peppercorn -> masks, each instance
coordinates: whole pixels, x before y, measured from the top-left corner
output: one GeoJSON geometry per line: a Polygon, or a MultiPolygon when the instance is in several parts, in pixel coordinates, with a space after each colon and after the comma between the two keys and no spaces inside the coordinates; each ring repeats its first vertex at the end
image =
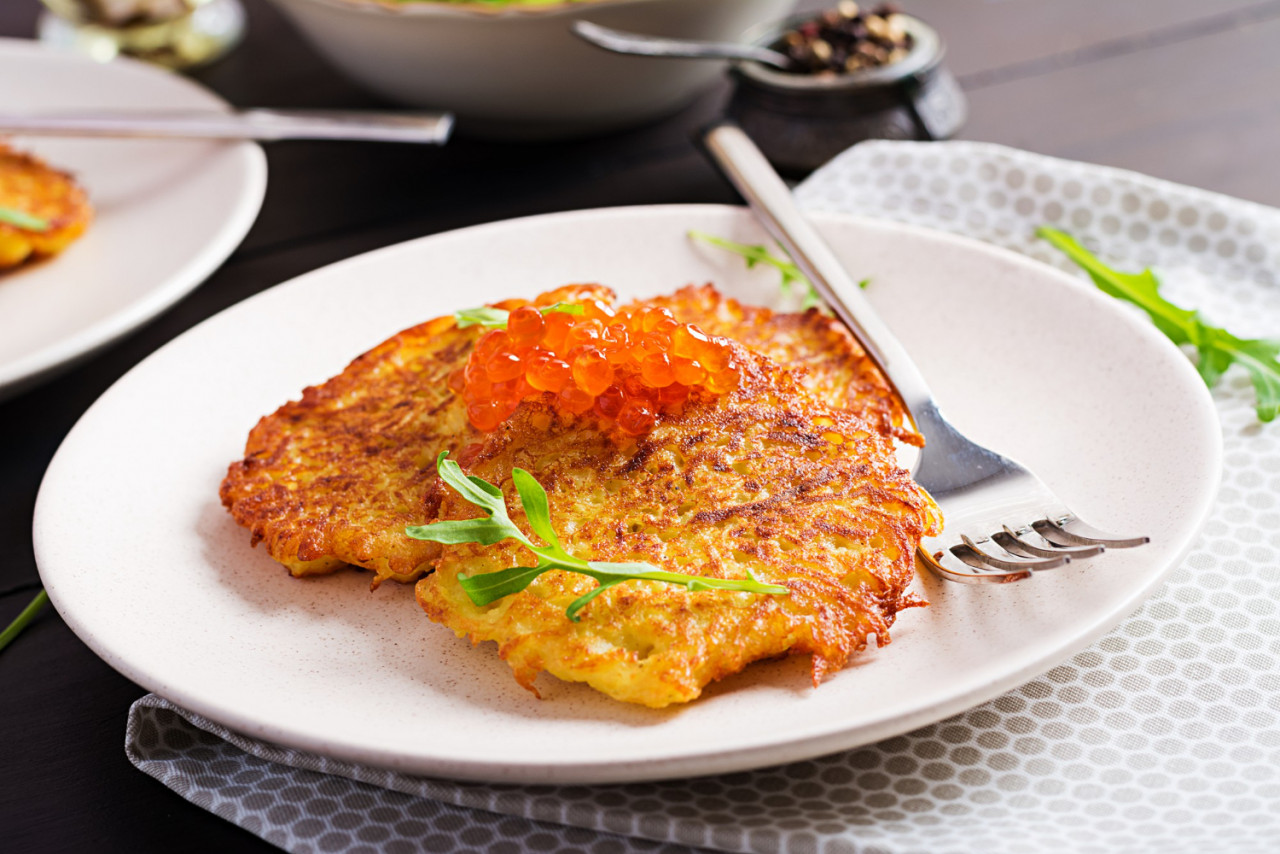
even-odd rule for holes
{"type": "Polygon", "coordinates": [[[884,3],[864,12],[853,0],[842,0],[835,9],[824,12],[784,33],[773,48],[789,56],[797,73],[826,76],[882,66],[899,61],[909,53],[913,43],[912,38],[903,25],[900,13],[892,4],[884,3]]]}

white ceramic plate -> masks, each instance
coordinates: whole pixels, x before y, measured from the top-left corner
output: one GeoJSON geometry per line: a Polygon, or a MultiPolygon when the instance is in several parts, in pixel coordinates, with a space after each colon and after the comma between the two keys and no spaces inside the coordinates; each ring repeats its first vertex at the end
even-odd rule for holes
{"type": "MultiPolygon", "coordinates": [[[[85,235],[59,256],[0,276],[0,398],[11,395],[44,375],[115,340],[159,314],[201,283],[237,246],[256,217],[265,190],[266,170],[262,149],[251,143],[15,137],[12,144],[74,174],[88,193],[97,217],[85,235]]],[[[125,59],[100,64],[78,56],[49,50],[34,42],[0,38],[0,106],[13,112],[69,109],[226,110],[228,105],[213,94],[180,76],[125,59]]]]}
{"type": "Polygon", "coordinates": [[[684,708],[656,711],[619,704],[587,688],[540,677],[541,702],[517,686],[491,645],[476,648],[423,617],[408,588],[389,583],[370,594],[367,574],[355,571],[305,581],[293,579],[250,542],[219,505],[218,484],[257,419],[400,328],[457,309],[571,282],[603,280],[628,297],[710,280],[749,302],[776,301],[776,276],[745,270],[740,259],[686,239],[690,228],[750,242],[763,237],[745,212],[717,205],[584,211],[492,224],[401,244],[315,271],[227,310],[167,345],[124,377],[89,410],[58,451],[39,494],[34,533],[40,571],[59,611],[82,639],[125,676],[178,703],[251,736],[346,759],[435,776],[516,782],[606,782],[707,774],[800,759],[892,736],[962,710],[1050,668],[1129,614],[1189,546],[1212,501],[1220,466],[1220,431],[1210,398],[1184,356],[1145,321],[1063,274],[999,249],[914,228],[833,216],[815,217],[856,278],[872,277],[868,295],[904,341],[960,427],[1032,466],[1085,518],[1115,531],[1145,532],[1153,542],[1013,585],[963,586],[921,579],[932,607],[901,614],[888,649],[868,651],[815,691],[803,659],[754,665],[684,708]]]}

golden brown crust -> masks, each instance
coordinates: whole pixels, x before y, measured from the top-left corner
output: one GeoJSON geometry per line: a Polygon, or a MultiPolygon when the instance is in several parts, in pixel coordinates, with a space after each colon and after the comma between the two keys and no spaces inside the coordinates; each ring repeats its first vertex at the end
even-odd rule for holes
{"type": "MultiPolygon", "coordinates": [[[[921,536],[941,529],[937,507],[894,462],[893,446],[884,432],[851,412],[821,404],[786,371],[764,357],[741,352],[745,371],[739,389],[719,397],[699,396],[638,441],[604,433],[594,418],[564,419],[542,401],[528,401],[471,456],[464,468],[515,495],[510,472],[518,466],[532,472],[548,491],[553,517],[567,550],[598,561],[645,561],[671,571],[722,578],[745,578],[749,568],[762,580],[787,586],[789,596],[699,591],[657,582],[627,581],[593,599],[575,624],[565,616],[565,606],[597,585],[583,575],[552,570],[524,591],[479,608],[466,597],[456,577],[528,563],[532,555],[511,541],[491,546],[446,546],[434,574],[417,583],[417,596],[428,616],[477,641],[495,641],[519,682],[530,689],[539,671],[588,684],[618,699],[656,707],[691,700],[708,684],[759,660],[787,654],[811,654],[815,684],[866,645],[871,634],[884,644],[897,610],[917,604],[906,591],[914,575],[914,548],[921,536]]],[[[439,508],[440,519],[473,518],[479,511],[449,490],[439,508]]],[[[511,518],[524,521],[517,504],[511,518]]]]}
{"type": "MultiPolygon", "coordinates": [[[[403,331],[354,360],[344,372],[262,419],[249,436],[244,459],[231,465],[220,494],[232,516],[296,575],[327,572],[351,563],[402,582],[437,569],[417,585],[418,600],[431,618],[478,642],[494,640],[520,683],[530,689],[542,670],[570,681],[583,681],[621,700],[659,707],[694,699],[708,685],[758,660],[790,654],[811,655],[814,683],[840,667],[874,635],[884,645],[897,611],[920,603],[909,594],[916,542],[941,526],[936,506],[895,463],[891,437],[913,438],[886,383],[839,324],[818,312],[793,315],[742,306],[707,287],[690,287],[657,301],[712,334],[732,337],[744,371],[739,388],[718,398],[700,391],[644,438],[628,440],[591,416],[566,417],[542,398],[527,400],[499,430],[483,435],[469,425],[460,399],[448,390],[448,377],[464,364],[480,333],[442,317],[403,331]],[[531,470],[549,492],[553,517],[568,550],[599,561],[639,560],[683,573],[726,578],[756,577],[788,587],[788,596],[689,590],[660,582],[626,581],[592,600],[576,624],[566,618],[565,606],[597,585],[585,576],[555,571],[541,576],[528,590],[479,609],[464,595],[457,577],[527,563],[531,556],[514,543],[442,547],[405,536],[405,526],[479,514],[436,478],[434,460],[448,449],[467,471],[500,485],[510,497],[512,468],[531,470]]],[[[537,304],[612,295],[598,286],[572,286],[539,296],[537,304]]]]}
{"type": "Polygon", "coordinates": [[[93,213],[86,195],[69,174],[53,169],[33,155],[17,152],[0,141],[0,207],[12,209],[46,220],[49,225],[47,230],[35,231],[0,221],[0,270],[16,266],[31,258],[50,256],[60,252],[83,233],[91,222],[93,213]]]}
{"type": "MultiPolygon", "coordinates": [[[[219,491],[223,503],[237,522],[251,530],[253,543],[264,542],[269,554],[299,576],[329,572],[350,564],[376,572],[375,584],[386,578],[409,582],[428,570],[439,551],[436,545],[406,538],[403,528],[435,518],[432,502],[436,455],[444,448],[459,449],[478,439],[459,398],[448,389],[449,374],[463,366],[480,332],[478,328],[458,329],[451,317],[441,317],[403,331],[356,358],[342,373],[260,420],[248,436],[243,459],[231,465],[219,491]]],[[[543,294],[537,304],[547,304],[585,294],[610,298],[612,293],[598,286],[572,286],[543,294]]],[[[528,301],[514,300],[499,305],[514,308],[528,301]]]]}
{"type": "MultiPolygon", "coordinates": [[[[463,463],[481,435],[468,424],[461,401],[446,388],[449,374],[463,366],[480,331],[457,329],[451,318],[437,318],[399,333],[356,359],[340,374],[260,420],[248,438],[243,459],[232,464],[221,487],[221,500],[238,523],[251,530],[253,543],[264,542],[269,554],[298,576],[331,572],[351,564],[376,572],[375,584],[386,578],[408,582],[429,571],[439,547],[403,536],[404,526],[431,522],[442,493],[433,468],[436,455],[448,447],[463,463]]],[[[671,308],[682,321],[698,323],[709,333],[731,336],[789,366],[805,386],[831,405],[870,418],[878,429],[905,432],[893,426],[899,410],[886,384],[853,340],[835,321],[815,311],[791,315],[743,306],[708,286],[690,287],[653,301],[671,308]]],[[[594,297],[612,303],[612,293],[599,285],[571,285],[538,296],[536,305],[594,297]]],[[[499,305],[513,308],[526,302],[512,299],[499,305]]]]}
{"type": "Polygon", "coordinates": [[[922,445],[922,438],[912,429],[901,404],[885,377],[844,325],[814,307],[801,313],[779,313],[763,307],[746,306],[719,293],[712,285],[684,287],[671,296],[646,301],[669,308],[681,322],[696,324],[709,334],[727,336],[764,355],[796,375],[799,383],[827,404],[859,415],[907,444],[922,445]]]}

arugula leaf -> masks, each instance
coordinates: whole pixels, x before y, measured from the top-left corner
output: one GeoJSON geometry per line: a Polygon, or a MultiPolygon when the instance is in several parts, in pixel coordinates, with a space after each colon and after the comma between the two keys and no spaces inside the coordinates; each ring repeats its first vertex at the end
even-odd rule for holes
{"type": "Polygon", "coordinates": [[[628,576],[661,571],[650,564],[635,562],[604,562],[592,561],[587,564],[593,569],[604,574],[614,574],[622,576],[628,576]]]}
{"type": "Polygon", "coordinates": [[[690,237],[730,251],[743,257],[748,268],[753,268],[759,264],[770,266],[778,270],[781,276],[781,286],[788,294],[793,283],[808,281],[805,276],[793,262],[775,256],[765,246],[742,244],[694,230],[688,232],[690,237]]]}
{"type": "Polygon", "coordinates": [[[1249,372],[1255,391],[1257,417],[1260,421],[1268,422],[1276,418],[1280,410],[1280,339],[1240,339],[1221,329],[1214,329],[1213,350],[1210,357],[1214,362],[1207,373],[1203,368],[1206,359],[1201,359],[1201,375],[1206,378],[1206,382],[1212,384],[1226,367],[1221,368],[1217,365],[1228,354],[1249,372]]]}
{"type": "MultiPolygon", "coordinates": [[[[476,308],[460,310],[454,314],[456,325],[460,328],[465,328],[476,325],[497,329],[505,329],[509,318],[509,311],[485,306],[476,308]]],[[[544,315],[555,312],[573,315],[582,315],[585,309],[582,305],[558,302],[550,306],[540,308],[539,311],[544,315]]]]}
{"type": "Polygon", "coordinates": [[[556,569],[585,575],[599,581],[599,586],[575,600],[565,610],[570,621],[579,622],[581,610],[604,590],[628,580],[651,580],[685,585],[690,591],[720,590],[787,595],[788,588],[759,581],[748,569],[748,579],[716,579],[668,572],[646,563],[587,562],[564,551],[551,522],[548,498],[544,489],[530,473],[520,468],[513,469],[513,478],[530,527],[548,546],[538,547],[510,521],[501,489],[477,477],[465,475],[457,463],[449,459],[447,450],[437,458],[437,468],[443,480],[464,498],[484,510],[487,516],[466,520],[439,521],[428,525],[406,527],[406,534],[416,539],[451,544],[472,542],[488,546],[508,538],[516,540],[538,556],[536,567],[518,566],[473,576],[458,574],[458,581],[473,603],[480,607],[526,589],[541,574],[556,569]]]}
{"type": "Polygon", "coordinates": [[[533,476],[523,469],[516,467],[513,471],[513,481],[519,494],[529,525],[539,537],[555,548],[560,549],[561,545],[550,519],[549,502],[545,491],[533,476]]]}
{"type": "Polygon", "coordinates": [[[498,328],[505,328],[510,313],[505,310],[485,306],[476,308],[460,310],[454,314],[456,324],[460,328],[465,328],[476,325],[498,328]]]}
{"type": "Polygon", "coordinates": [[[49,602],[49,597],[46,590],[42,589],[23,610],[0,634],[0,651],[8,646],[34,619],[49,602]]]}
{"type": "Polygon", "coordinates": [[[460,573],[458,577],[469,597],[478,606],[483,606],[523,590],[534,580],[553,567],[531,567],[517,566],[472,577],[460,573]]]}
{"type": "MultiPolygon", "coordinates": [[[[813,286],[798,267],[792,261],[775,256],[764,245],[750,245],[738,243],[701,232],[690,230],[688,236],[727,250],[743,257],[749,269],[761,264],[772,267],[778,271],[781,277],[780,288],[787,297],[793,296],[793,284],[804,284],[807,290],[801,298],[801,308],[823,307],[821,298],[813,286]]],[[[870,281],[864,279],[858,286],[863,287],[870,281]]]]}
{"type": "Polygon", "coordinates": [[[584,314],[585,310],[584,306],[580,304],[558,302],[549,306],[538,309],[544,316],[551,313],[563,313],[571,315],[579,316],[584,314]]]}
{"type": "Polygon", "coordinates": [[[470,542],[490,545],[508,538],[514,538],[532,549],[532,543],[509,518],[505,501],[499,488],[479,478],[465,475],[456,461],[447,459],[448,452],[444,451],[437,457],[437,470],[443,480],[469,502],[482,508],[487,516],[460,522],[440,521],[424,526],[409,526],[405,532],[413,538],[451,544],[470,542]],[[455,539],[460,534],[470,532],[472,539],[455,539]]]}
{"type": "Polygon", "coordinates": [[[450,521],[441,521],[433,524],[429,533],[425,529],[429,526],[409,526],[406,530],[409,536],[419,539],[426,539],[446,544],[479,543],[485,545],[491,545],[508,538],[512,535],[504,526],[490,518],[479,518],[470,520],[450,521]]]}
{"type": "Polygon", "coordinates": [[[1177,345],[1189,345],[1198,352],[1197,370],[1207,386],[1212,387],[1232,364],[1239,364],[1250,373],[1255,390],[1257,418],[1268,423],[1276,418],[1280,411],[1280,339],[1240,339],[1224,329],[1206,324],[1197,311],[1181,308],[1159,294],[1160,282],[1150,269],[1137,273],[1124,273],[1109,268],[1068,234],[1050,227],[1039,227],[1036,234],[1064,253],[1090,276],[1099,289],[1111,296],[1133,304],[1145,311],[1158,329],[1177,345]]]}
{"type": "Polygon", "coordinates": [[[41,232],[49,230],[50,224],[48,220],[14,209],[0,206],[0,222],[30,231],[41,232]]]}
{"type": "Polygon", "coordinates": [[[610,580],[601,581],[597,587],[572,602],[566,609],[566,615],[573,622],[578,622],[580,613],[592,600],[607,590],[624,582],[626,578],[618,578],[610,580]]]}

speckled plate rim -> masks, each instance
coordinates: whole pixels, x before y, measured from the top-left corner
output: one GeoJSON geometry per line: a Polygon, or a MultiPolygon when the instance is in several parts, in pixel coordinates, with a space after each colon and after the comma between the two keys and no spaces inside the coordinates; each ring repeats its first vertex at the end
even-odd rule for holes
{"type": "MultiPolygon", "coordinates": [[[[147,323],[199,286],[239,245],[256,219],[265,194],[267,174],[265,153],[253,142],[228,143],[239,171],[237,185],[228,197],[222,226],[207,237],[181,268],[155,283],[144,296],[122,304],[87,327],[8,362],[0,362],[0,400],[19,393],[66,366],[110,344],[147,323]]],[[[56,57],[69,64],[82,66],[86,74],[115,76],[125,86],[133,75],[155,76],[186,96],[192,109],[229,110],[231,105],[204,87],[178,75],[123,56],[104,64],[72,53],[54,51],[37,42],[0,37],[0,65],[28,57],[56,57]]],[[[92,176],[80,176],[93,202],[92,176]]],[[[145,252],[147,247],[131,247],[124,251],[145,252]]],[[[85,283],[102,288],[101,282],[85,283]]],[[[57,257],[43,263],[56,264],[57,257]]],[[[30,85],[39,86],[38,77],[30,85]]]]}
{"type": "MultiPolygon", "coordinates": [[[[1171,384],[1168,394],[1182,405],[1180,429],[1195,449],[1194,458],[1176,463],[1186,474],[1186,502],[1176,509],[1177,531],[1155,548],[1115,558],[1137,568],[1118,597],[1074,620],[1068,636],[1043,649],[1019,651],[1015,664],[975,669],[971,679],[941,696],[924,680],[918,694],[843,719],[799,720],[788,730],[726,724],[713,732],[713,742],[664,744],[661,734],[680,724],[681,716],[666,718],[648,733],[623,727],[630,738],[610,753],[586,756],[547,742],[536,724],[524,736],[530,747],[523,755],[475,756],[457,733],[446,733],[427,747],[390,747],[363,731],[331,732],[302,720],[246,714],[233,686],[208,686],[191,669],[158,671],[141,664],[124,614],[106,613],[76,568],[93,558],[103,566],[123,566],[137,555],[117,553],[125,546],[77,538],[86,507],[111,505],[97,478],[85,474],[109,450],[102,445],[118,427],[118,406],[139,393],[207,336],[232,329],[240,319],[298,304],[326,277],[339,277],[357,288],[376,269],[450,243],[494,247],[511,237],[547,231],[600,228],[623,234],[638,224],[667,223],[677,227],[753,229],[745,211],[717,206],[660,206],[641,208],[571,212],[480,226],[390,247],[306,275],[235,306],[162,348],[106,393],[69,435],[50,467],[38,499],[34,530],[37,562],[55,605],[74,631],[101,657],[129,678],[203,716],[254,737],[340,759],[430,776],[512,783],[591,783],[624,782],[721,773],[800,760],[880,740],[934,722],[991,698],[1048,669],[1089,644],[1134,610],[1188,551],[1211,506],[1221,473],[1221,433],[1212,401],[1188,361],[1144,320],[1121,310],[1113,302],[1062,273],[1008,251],[925,229],[837,215],[814,215],[814,220],[825,230],[906,240],[926,252],[946,253],[1053,289],[1117,331],[1146,358],[1143,377],[1171,384]]],[[[836,691],[833,683],[764,711],[789,714],[836,691]]],[[[1052,596],[1058,581],[1037,579],[1021,589],[1052,596]]],[[[716,695],[714,703],[731,703],[747,686],[716,695]]],[[[147,522],[116,518],[113,524],[145,529],[147,522]]],[[[936,582],[932,596],[958,596],[936,582]]],[[[874,660],[892,663],[898,644],[874,660]]],[[[182,643],[180,626],[170,642],[182,643]]],[[[997,585],[994,596],[1013,588],[997,585]]]]}

